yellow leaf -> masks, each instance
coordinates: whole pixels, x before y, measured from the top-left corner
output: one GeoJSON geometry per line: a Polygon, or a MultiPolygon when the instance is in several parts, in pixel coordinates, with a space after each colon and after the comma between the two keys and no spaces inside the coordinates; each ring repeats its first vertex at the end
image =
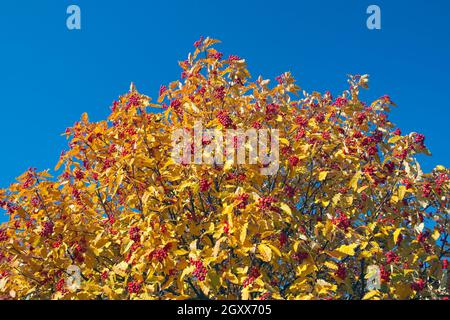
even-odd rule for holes
{"type": "Polygon", "coordinates": [[[395,203],[398,203],[399,199],[398,196],[394,195],[391,197],[391,201],[395,203]]]}
{"type": "Polygon", "coordinates": [[[180,249],[179,250],[175,250],[173,253],[176,255],[181,256],[185,255],[189,253],[189,251],[180,249]]]}
{"type": "Polygon", "coordinates": [[[388,141],[388,143],[394,143],[402,139],[404,137],[400,136],[395,136],[391,137],[388,141]]]}
{"type": "Polygon", "coordinates": [[[195,267],[191,265],[191,266],[188,267],[184,269],[180,277],[181,282],[182,281],[186,275],[190,274],[193,270],[194,272],[195,267]]]}
{"type": "Polygon", "coordinates": [[[89,121],[88,115],[86,112],[82,114],[82,118],[81,119],[84,123],[88,123],[89,121]]]}
{"type": "Polygon", "coordinates": [[[349,184],[351,188],[356,191],[358,187],[358,182],[362,174],[361,171],[358,171],[352,178],[349,184]]]}
{"type": "Polygon", "coordinates": [[[189,244],[191,245],[189,246],[191,251],[193,251],[197,250],[197,239],[193,241],[189,244]]]}
{"type": "Polygon", "coordinates": [[[261,244],[259,245],[258,246],[258,250],[261,255],[262,260],[267,261],[265,262],[270,262],[270,261],[272,257],[272,251],[270,247],[265,244],[261,244]]]}
{"type": "Polygon", "coordinates": [[[246,287],[242,289],[242,294],[241,296],[242,300],[248,300],[249,298],[249,291],[248,287],[246,287]]]}
{"type": "Polygon", "coordinates": [[[322,228],[322,232],[323,236],[327,239],[330,239],[332,235],[334,225],[333,224],[331,221],[327,220],[323,229],[322,228]]]}
{"type": "Polygon", "coordinates": [[[353,204],[353,200],[354,200],[352,195],[348,196],[346,196],[345,199],[348,205],[351,206],[353,204]]]}
{"type": "Polygon", "coordinates": [[[303,278],[315,271],[315,267],[313,263],[303,263],[302,265],[297,268],[297,274],[298,278],[302,279],[303,278]]]}
{"type": "Polygon", "coordinates": [[[334,195],[332,200],[334,205],[338,204],[340,200],[341,196],[341,195],[342,194],[338,193],[334,195]]]}
{"type": "Polygon", "coordinates": [[[277,256],[281,257],[281,253],[279,249],[276,247],[272,245],[269,245],[269,246],[272,250],[277,256]]]}
{"type": "Polygon", "coordinates": [[[233,228],[233,207],[234,206],[225,204],[223,209],[222,214],[227,216],[228,220],[228,225],[229,223],[230,228],[233,228]]]}
{"type": "Polygon", "coordinates": [[[399,228],[395,230],[393,234],[394,242],[397,243],[398,239],[399,236],[403,228],[399,228]]]}
{"type": "Polygon", "coordinates": [[[242,245],[244,243],[247,235],[248,223],[245,223],[242,227],[240,234],[240,238],[239,239],[242,245]]]}
{"type": "Polygon", "coordinates": [[[338,268],[338,266],[334,263],[329,261],[325,261],[324,264],[324,265],[333,270],[337,270],[338,268]]]}
{"type": "Polygon", "coordinates": [[[361,193],[363,191],[368,188],[368,185],[367,185],[360,187],[357,191],[357,193],[361,193]]]}
{"type": "Polygon", "coordinates": [[[122,262],[118,264],[113,267],[113,271],[117,274],[123,277],[127,276],[126,275],[126,271],[128,268],[128,263],[127,263],[124,261],[122,261],[122,262]]]}
{"type": "Polygon", "coordinates": [[[223,168],[224,171],[226,172],[230,170],[233,166],[234,162],[234,160],[227,160],[223,168]]]}
{"type": "Polygon", "coordinates": [[[289,206],[285,203],[281,203],[280,206],[281,209],[285,212],[290,215],[292,215],[292,212],[289,206]]]}
{"type": "Polygon", "coordinates": [[[116,177],[114,189],[112,191],[111,196],[114,197],[123,180],[125,176],[125,173],[121,170],[116,177]]]}
{"type": "Polygon", "coordinates": [[[352,256],[356,254],[355,253],[354,249],[359,245],[357,244],[352,244],[348,245],[343,245],[336,249],[335,251],[337,251],[343,254],[352,256]]]}
{"type": "Polygon", "coordinates": [[[406,187],[402,185],[402,186],[399,187],[398,191],[398,195],[399,201],[402,201],[406,192],[406,187]]]}
{"type": "Polygon", "coordinates": [[[320,279],[318,279],[316,283],[316,290],[317,290],[319,294],[327,294],[331,291],[335,291],[337,288],[337,286],[325,281],[326,280],[320,279]]]}
{"type": "Polygon", "coordinates": [[[371,290],[373,291],[369,291],[367,294],[366,293],[362,299],[365,300],[369,300],[378,296],[380,292],[377,290],[371,290]]]}
{"type": "Polygon", "coordinates": [[[203,283],[205,282],[200,281],[198,282],[200,289],[201,287],[202,292],[207,296],[208,296],[210,289],[211,288],[203,283]]]}
{"type": "Polygon", "coordinates": [[[395,293],[398,299],[406,299],[410,297],[413,292],[409,283],[405,283],[401,282],[394,286],[395,290],[395,293]]]}
{"type": "Polygon", "coordinates": [[[328,172],[326,171],[322,171],[319,173],[318,180],[321,181],[322,181],[326,179],[328,172]]]}
{"type": "Polygon", "coordinates": [[[3,292],[8,281],[8,277],[6,277],[0,280],[0,291],[3,292]]]}
{"type": "Polygon", "coordinates": [[[440,237],[440,232],[437,230],[435,230],[432,236],[432,237],[436,242],[440,237]]]}

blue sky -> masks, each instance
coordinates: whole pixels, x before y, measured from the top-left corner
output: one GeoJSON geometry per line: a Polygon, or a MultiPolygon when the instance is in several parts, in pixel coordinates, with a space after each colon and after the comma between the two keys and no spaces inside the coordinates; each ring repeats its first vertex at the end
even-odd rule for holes
{"type": "Polygon", "coordinates": [[[450,5],[448,1],[313,0],[307,1],[172,1],[50,0],[32,1],[0,1],[0,96],[0,147],[0,187],[5,187],[30,166],[52,170],[67,143],[61,133],[79,119],[82,112],[88,112],[92,120],[102,120],[108,115],[111,102],[128,89],[130,81],[134,81],[141,92],[156,98],[159,86],[179,78],[178,61],[184,59],[195,41],[202,35],[222,39],[220,50],[246,58],[252,75],[273,78],[285,71],[291,71],[305,90],[329,90],[336,94],[347,87],[346,74],[371,74],[371,89],[364,94],[368,100],[388,93],[398,105],[391,117],[405,132],[417,131],[425,134],[433,156],[420,158],[426,171],[438,164],[450,166],[450,152],[448,147],[450,111],[449,107],[450,93],[448,76],[450,72],[450,5]],[[82,31],[69,31],[66,27],[66,9],[71,3],[81,7],[82,31]],[[366,29],[366,8],[373,3],[381,7],[382,30],[366,29]]]}

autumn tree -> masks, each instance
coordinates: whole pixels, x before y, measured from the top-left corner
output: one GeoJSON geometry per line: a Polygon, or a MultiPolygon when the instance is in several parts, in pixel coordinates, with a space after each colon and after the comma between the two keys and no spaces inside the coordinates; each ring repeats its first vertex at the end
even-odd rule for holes
{"type": "MultiPolygon", "coordinates": [[[[134,88],[114,102],[108,120],[92,123],[86,114],[65,133],[69,141],[69,149],[61,154],[54,179],[47,171],[29,170],[7,189],[0,191],[0,204],[9,218],[0,228],[0,295],[9,299],[173,299],[199,298],[220,299],[437,299],[449,293],[446,280],[449,224],[449,170],[440,165],[428,173],[423,173],[415,157],[418,153],[429,153],[419,132],[403,135],[388,118],[393,101],[386,95],[369,104],[360,101],[360,91],[368,86],[368,76],[350,76],[348,90],[334,98],[330,92],[302,93],[289,72],[279,75],[273,85],[261,77],[252,82],[244,59],[232,54],[226,58],[212,46],[218,41],[207,38],[195,42],[195,52],[179,63],[182,70],[181,79],[161,88],[155,103],[134,88]],[[205,128],[222,130],[275,128],[279,131],[280,151],[279,168],[274,175],[261,175],[261,164],[208,164],[176,163],[172,156],[172,134],[180,128],[191,134],[195,121],[201,121],[205,128]],[[79,286],[69,286],[70,266],[78,267],[81,280],[79,286]],[[380,288],[368,289],[367,283],[373,276],[369,270],[379,270],[381,282],[380,288]]],[[[201,143],[206,146],[212,142],[205,137],[201,143]]]]}

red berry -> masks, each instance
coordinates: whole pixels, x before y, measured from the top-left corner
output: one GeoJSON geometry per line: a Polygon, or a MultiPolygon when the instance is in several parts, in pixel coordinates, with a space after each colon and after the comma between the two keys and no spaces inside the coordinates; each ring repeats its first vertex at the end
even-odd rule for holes
{"type": "Polygon", "coordinates": [[[206,192],[210,190],[211,182],[206,179],[201,179],[199,185],[200,185],[199,190],[202,192],[206,192]]]}

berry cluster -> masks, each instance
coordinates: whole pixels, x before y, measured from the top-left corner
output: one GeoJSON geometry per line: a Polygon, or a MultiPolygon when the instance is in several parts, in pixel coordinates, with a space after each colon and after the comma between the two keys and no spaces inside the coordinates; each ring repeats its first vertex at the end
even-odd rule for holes
{"type": "Polygon", "coordinates": [[[284,191],[289,198],[290,198],[294,197],[296,189],[293,187],[289,185],[286,185],[284,189],[284,191]]]}
{"type": "Polygon", "coordinates": [[[27,189],[34,185],[35,181],[35,175],[36,169],[34,168],[29,168],[27,172],[27,174],[24,182],[22,186],[25,189],[27,189]]]}
{"type": "Polygon", "coordinates": [[[278,75],[280,76],[276,76],[275,79],[279,84],[283,84],[284,76],[285,75],[278,75]]]}
{"type": "Polygon", "coordinates": [[[432,188],[430,183],[426,182],[422,185],[422,193],[423,197],[427,198],[430,197],[430,196],[432,192],[432,188]]]}
{"type": "Polygon", "coordinates": [[[135,227],[130,228],[129,233],[130,239],[136,242],[136,243],[140,242],[140,228],[136,226],[133,226],[135,227]]]}
{"type": "Polygon", "coordinates": [[[397,239],[396,244],[397,246],[401,246],[400,245],[403,240],[403,235],[400,233],[397,239]]]}
{"type": "Polygon", "coordinates": [[[306,127],[308,123],[308,119],[305,117],[301,116],[297,116],[295,119],[295,122],[301,127],[306,127]]]}
{"type": "Polygon", "coordinates": [[[288,236],[286,232],[281,232],[279,236],[279,238],[280,246],[283,247],[288,243],[288,236]]]}
{"type": "Polygon", "coordinates": [[[299,251],[299,252],[294,253],[292,257],[295,260],[299,263],[301,264],[307,257],[308,259],[309,254],[308,253],[303,251],[299,251]]]}
{"type": "Polygon", "coordinates": [[[418,292],[422,291],[425,287],[426,284],[424,280],[422,279],[418,279],[418,280],[412,283],[411,284],[411,288],[416,291],[418,292]]]}
{"type": "Polygon", "coordinates": [[[337,97],[335,101],[334,101],[332,105],[334,106],[341,107],[345,106],[348,102],[348,99],[344,97],[337,97]]]}
{"type": "Polygon", "coordinates": [[[237,201],[238,199],[239,203],[237,206],[237,208],[241,209],[245,209],[248,204],[249,196],[249,194],[245,193],[241,193],[243,194],[238,195],[236,199],[237,201]]]}
{"type": "Polygon", "coordinates": [[[190,260],[191,264],[195,266],[195,268],[193,272],[194,278],[195,276],[198,280],[199,281],[204,281],[206,277],[207,271],[206,267],[203,264],[200,260],[195,260],[191,258],[190,260]]]}
{"type": "Polygon", "coordinates": [[[293,155],[291,156],[290,156],[288,161],[289,161],[290,166],[293,167],[297,166],[299,162],[299,158],[297,156],[293,155]]]}
{"type": "Polygon", "coordinates": [[[273,209],[273,208],[272,204],[277,202],[277,199],[272,196],[268,196],[266,197],[262,197],[259,199],[259,203],[258,205],[261,210],[268,210],[273,209]]]}
{"type": "Polygon", "coordinates": [[[388,162],[384,164],[384,166],[388,172],[389,173],[393,173],[395,169],[395,163],[393,162],[388,162]]]}
{"type": "Polygon", "coordinates": [[[244,288],[250,285],[251,284],[261,275],[259,269],[256,267],[252,267],[247,278],[244,280],[243,285],[244,288]]]}
{"type": "Polygon", "coordinates": [[[223,53],[219,52],[210,52],[209,54],[208,52],[208,57],[211,58],[213,58],[217,60],[221,60],[223,56],[223,53]]]}
{"type": "Polygon", "coordinates": [[[330,140],[331,138],[331,133],[328,131],[323,131],[321,134],[322,138],[325,140],[330,140]]]}
{"type": "Polygon", "coordinates": [[[82,180],[84,178],[84,174],[83,171],[79,170],[81,169],[76,169],[74,173],[76,179],[78,180],[82,180]]]}
{"type": "Polygon", "coordinates": [[[229,60],[230,62],[234,61],[238,61],[242,59],[238,56],[236,55],[229,55],[228,61],[229,60]]]}
{"type": "Polygon", "coordinates": [[[363,123],[367,118],[367,116],[365,112],[361,112],[356,115],[356,122],[360,127],[363,123]]]}
{"type": "Polygon", "coordinates": [[[382,265],[380,268],[380,275],[381,281],[385,283],[390,281],[390,276],[391,274],[389,270],[388,270],[382,265]]]}
{"type": "Polygon", "coordinates": [[[0,242],[3,242],[8,240],[9,238],[7,234],[6,230],[2,229],[0,229],[0,242]]]}
{"type": "Polygon", "coordinates": [[[161,85],[159,91],[159,96],[162,96],[164,93],[165,92],[167,91],[167,87],[165,85],[161,85]]]}
{"type": "Polygon", "coordinates": [[[128,291],[131,294],[135,293],[136,295],[140,291],[142,286],[141,282],[137,281],[132,281],[127,284],[128,291]]]}
{"type": "Polygon", "coordinates": [[[138,94],[134,93],[129,97],[129,99],[127,105],[127,107],[136,106],[140,105],[139,104],[139,99],[140,99],[138,94]]]}
{"type": "Polygon", "coordinates": [[[229,233],[229,225],[228,221],[226,221],[223,229],[223,232],[228,235],[229,233]]]}
{"type": "Polygon", "coordinates": [[[67,291],[67,289],[65,289],[65,280],[64,278],[60,278],[56,284],[55,287],[56,291],[59,292],[66,293],[67,291]]]}
{"type": "Polygon", "coordinates": [[[41,233],[40,233],[42,237],[48,237],[53,234],[54,230],[54,225],[52,221],[47,221],[42,224],[42,228],[41,233]]]}
{"type": "Polygon", "coordinates": [[[279,112],[280,106],[276,104],[272,103],[271,103],[267,105],[266,108],[265,112],[267,117],[271,118],[272,116],[276,116],[279,112]]]}
{"type": "Polygon", "coordinates": [[[270,292],[266,292],[260,296],[260,300],[269,300],[271,297],[272,296],[270,292]]]}
{"type": "Polygon", "coordinates": [[[325,121],[325,114],[321,112],[319,113],[315,116],[315,119],[317,123],[321,123],[325,121]]]}
{"type": "Polygon", "coordinates": [[[175,99],[170,102],[170,106],[178,115],[182,115],[183,113],[183,109],[181,107],[181,101],[179,99],[175,99]]]}
{"type": "Polygon", "coordinates": [[[424,144],[425,140],[425,136],[422,134],[418,134],[420,133],[416,134],[414,138],[414,142],[418,144],[421,148],[424,148],[425,146],[424,144]]]}
{"type": "Polygon", "coordinates": [[[160,262],[162,262],[167,258],[169,249],[170,249],[171,245],[169,243],[162,248],[159,248],[155,250],[149,254],[149,259],[151,260],[155,259],[160,262]]]}
{"type": "Polygon", "coordinates": [[[386,261],[388,264],[393,263],[398,263],[399,261],[400,260],[398,255],[392,251],[390,251],[386,253],[386,261]]]}
{"type": "Polygon", "coordinates": [[[211,182],[209,180],[205,179],[201,179],[199,183],[199,188],[200,192],[205,192],[209,191],[211,186],[211,182]]]}
{"type": "Polygon", "coordinates": [[[224,86],[220,86],[220,87],[215,88],[213,92],[213,95],[215,99],[222,100],[224,99],[226,92],[225,93],[225,88],[224,86]]]}
{"type": "Polygon", "coordinates": [[[345,267],[342,263],[340,263],[338,264],[338,268],[335,272],[334,275],[342,280],[346,280],[345,279],[347,275],[347,271],[345,267]]]}
{"type": "Polygon", "coordinates": [[[402,134],[401,130],[402,129],[398,128],[392,132],[394,133],[392,134],[399,136],[402,134]]]}
{"type": "Polygon", "coordinates": [[[34,208],[39,208],[40,206],[40,198],[36,196],[35,196],[33,197],[32,198],[30,202],[31,204],[34,208]]]}
{"type": "Polygon", "coordinates": [[[202,36],[198,39],[200,40],[196,40],[193,45],[195,46],[193,47],[199,48],[203,45],[204,39],[204,37],[202,36]]]}
{"type": "Polygon", "coordinates": [[[233,122],[229,115],[227,111],[219,111],[217,114],[217,118],[222,126],[225,128],[232,128],[233,126],[233,122]]]}
{"type": "Polygon", "coordinates": [[[73,248],[73,255],[75,260],[79,263],[83,263],[84,261],[84,253],[86,253],[87,249],[87,244],[85,239],[81,239],[80,241],[77,241],[72,244],[73,248]]]}
{"type": "Polygon", "coordinates": [[[346,231],[351,226],[351,222],[349,218],[340,210],[339,209],[335,211],[338,215],[338,217],[332,219],[332,221],[337,227],[346,231]]]}
{"type": "Polygon", "coordinates": [[[425,242],[427,239],[429,235],[429,232],[427,231],[423,232],[420,232],[417,236],[417,241],[421,243],[425,242]]]}
{"type": "Polygon", "coordinates": [[[258,121],[256,121],[252,124],[252,128],[256,129],[260,129],[262,128],[262,124],[258,121]]]}
{"type": "Polygon", "coordinates": [[[107,280],[109,276],[109,272],[105,270],[105,272],[104,270],[101,274],[101,279],[105,281],[106,280],[107,280]]]}

